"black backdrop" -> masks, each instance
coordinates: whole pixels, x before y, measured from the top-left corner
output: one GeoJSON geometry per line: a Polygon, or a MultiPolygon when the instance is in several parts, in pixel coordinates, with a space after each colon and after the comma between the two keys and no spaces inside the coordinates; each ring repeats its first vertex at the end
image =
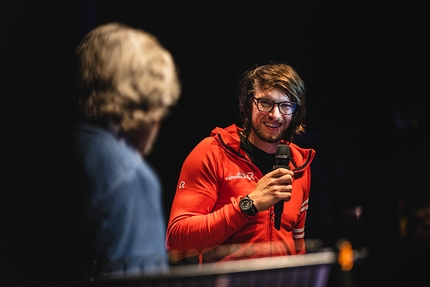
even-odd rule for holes
{"type": "Polygon", "coordinates": [[[404,251],[401,221],[420,204],[428,200],[428,156],[426,134],[429,127],[424,86],[428,73],[425,69],[428,63],[424,9],[415,3],[385,5],[365,2],[336,4],[317,1],[135,1],[46,1],[4,1],[0,4],[1,48],[0,76],[2,103],[1,122],[1,155],[2,227],[1,256],[5,283],[30,282],[39,279],[52,283],[68,277],[74,253],[67,249],[69,224],[73,222],[73,213],[66,212],[74,207],[72,158],[68,150],[67,124],[70,119],[74,95],[73,50],[87,31],[96,25],[112,21],[118,21],[152,32],[173,55],[177,63],[183,88],[181,99],[163,125],[153,152],[148,159],[158,171],[163,183],[166,218],[169,214],[170,205],[182,162],[193,147],[215,127],[239,123],[236,94],[237,80],[244,69],[274,60],[290,63],[306,81],[308,93],[307,133],[295,139],[301,146],[314,148],[318,151],[313,166],[312,192],[306,234],[308,238],[321,239],[325,246],[334,246],[338,239],[347,237],[358,251],[364,246],[369,251],[367,259],[357,272],[357,284],[370,284],[375,274],[389,281],[404,251]],[[362,210],[358,219],[356,210],[362,210]]]}

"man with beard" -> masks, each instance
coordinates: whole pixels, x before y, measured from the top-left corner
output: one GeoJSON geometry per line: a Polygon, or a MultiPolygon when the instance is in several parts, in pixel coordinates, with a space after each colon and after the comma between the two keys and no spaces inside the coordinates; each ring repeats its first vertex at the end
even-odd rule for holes
{"type": "Polygon", "coordinates": [[[314,149],[304,149],[293,143],[293,136],[304,132],[304,120],[306,111],[304,82],[290,65],[283,63],[271,63],[250,69],[243,74],[239,84],[239,106],[243,127],[233,124],[225,128],[216,127],[209,136],[201,141],[191,152],[183,163],[171,209],[166,241],[171,264],[219,262],[237,259],[268,257],[301,254],[306,253],[304,237],[311,181],[310,165],[315,155],[314,149]],[[281,145],[286,145],[288,150],[283,166],[276,168],[277,148],[281,145]],[[280,226],[276,227],[275,214],[280,215],[280,226]],[[281,212],[276,212],[274,206],[281,206],[281,212]]]}

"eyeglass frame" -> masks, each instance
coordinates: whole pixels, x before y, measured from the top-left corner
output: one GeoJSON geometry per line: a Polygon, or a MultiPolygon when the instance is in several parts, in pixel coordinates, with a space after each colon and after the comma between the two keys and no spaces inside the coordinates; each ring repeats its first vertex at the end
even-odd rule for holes
{"type": "Polygon", "coordinates": [[[257,109],[261,112],[271,112],[275,106],[276,105],[277,105],[279,112],[283,115],[289,115],[293,114],[297,106],[297,103],[288,101],[279,102],[275,102],[266,98],[257,98],[253,96],[253,99],[256,104],[257,109]],[[263,111],[259,108],[259,102],[260,100],[264,100],[272,103],[272,107],[269,109],[271,110],[263,111]],[[283,113],[280,108],[280,105],[286,103],[287,103],[291,105],[292,112],[290,113],[283,113]]]}

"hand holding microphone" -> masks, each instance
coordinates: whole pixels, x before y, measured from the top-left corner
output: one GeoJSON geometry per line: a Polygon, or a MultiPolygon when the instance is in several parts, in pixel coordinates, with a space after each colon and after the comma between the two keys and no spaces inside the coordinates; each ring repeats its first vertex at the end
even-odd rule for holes
{"type": "Polygon", "coordinates": [[[279,230],[280,228],[280,224],[281,214],[283,213],[284,201],[288,201],[290,199],[291,195],[293,172],[289,169],[290,153],[290,149],[288,145],[284,144],[280,144],[277,148],[275,162],[273,170],[261,178],[257,183],[256,188],[247,196],[252,200],[255,207],[258,211],[266,210],[274,206],[275,218],[275,228],[279,230]]]}

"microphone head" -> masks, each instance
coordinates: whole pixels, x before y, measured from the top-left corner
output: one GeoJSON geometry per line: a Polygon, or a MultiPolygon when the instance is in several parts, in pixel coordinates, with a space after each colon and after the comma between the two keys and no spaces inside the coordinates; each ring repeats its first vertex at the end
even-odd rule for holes
{"type": "Polygon", "coordinates": [[[284,144],[279,144],[276,151],[275,164],[273,168],[275,169],[280,168],[285,168],[289,169],[290,153],[290,149],[288,145],[284,144]]]}
{"type": "Polygon", "coordinates": [[[279,144],[276,151],[276,158],[284,158],[286,159],[290,157],[290,149],[288,145],[284,144],[279,144]]]}

